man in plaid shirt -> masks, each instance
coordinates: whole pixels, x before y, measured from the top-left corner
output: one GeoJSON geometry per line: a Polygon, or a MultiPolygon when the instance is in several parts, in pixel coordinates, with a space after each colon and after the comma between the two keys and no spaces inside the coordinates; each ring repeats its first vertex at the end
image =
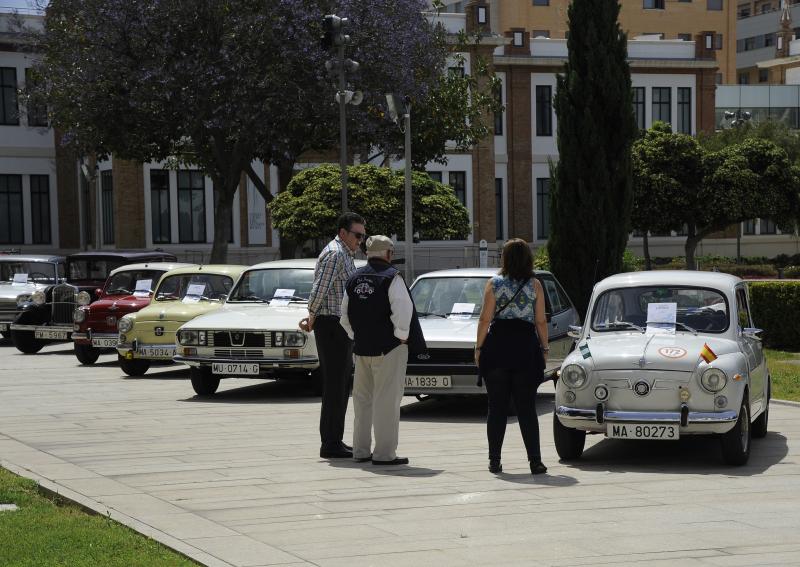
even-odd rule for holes
{"type": "Polygon", "coordinates": [[[320,458],[352,458],[352,449],[343,443],[344,423],[350,392],[350,380],[352,372],[352,343],[339,321],[346,282],[355,270],[354,255],[365,235],[365,221],[359,214],[349,212],[340,216],[337,222],[338,234],[322,251],[318,258],[308,305],[309,317],[300,321],[300,328],[306,332],[314,331],[323,380],[323,389],[320,422],[321,447],[320,458]]]}

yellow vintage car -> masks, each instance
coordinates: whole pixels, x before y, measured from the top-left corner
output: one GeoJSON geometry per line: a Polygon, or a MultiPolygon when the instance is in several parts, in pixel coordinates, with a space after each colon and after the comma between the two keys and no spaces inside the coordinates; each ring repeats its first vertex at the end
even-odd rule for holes
{"type": "Polygon", "coordinates": [[[175,333],[179,327],[196,316],[208,313],[221,307],[235,282],[246,267],[238,265],[201,265],[172,270],[164,274],[159,280],[150,305],[137,312],[122,317],[118,322],[119,338],[117,348],[121,368],[128,376],[140,376],[146,373],[152,362],[171,362],[176,353],[175,333]]]}

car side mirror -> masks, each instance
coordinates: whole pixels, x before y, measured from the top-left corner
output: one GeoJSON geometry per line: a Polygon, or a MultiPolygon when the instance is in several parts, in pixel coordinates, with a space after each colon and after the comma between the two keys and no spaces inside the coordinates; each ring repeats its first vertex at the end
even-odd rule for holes
{"type": "Polygon", "coordinates": [[[575,339],[579,338],[582,332],[582,326],[570,325],[569,328],[567,335],[571,338],[575,339]]]}
{"type": "Polygon", "coordinates": [[[757,335],[763,331],[763,329],[757,328],[743,328],[742,331],[742,335],[750,339],[761,341],[762,339],[757,335]]]}

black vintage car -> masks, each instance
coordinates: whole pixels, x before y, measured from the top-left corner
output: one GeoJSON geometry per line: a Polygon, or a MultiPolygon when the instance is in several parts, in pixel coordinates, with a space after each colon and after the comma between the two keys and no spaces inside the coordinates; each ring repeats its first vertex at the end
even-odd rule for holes
{"type": "Polygon", "coordinates": [[[64,256],[48,255],[25,255],[13,253],[0,253],[0,336],[5,339],[10,339],[10,326],[14,321],[19,310],[18,302],[25,299],[38,290],[44,290],[64,280],[65,276],[64,256]]]}
{"type": "Polygon", "coordinates": [[[18,301],[19,311],[10,327],[11,338],[17,349],[24,353],[36,353],[48,342],[69,340],[73,329],[73,312],[78,305],[87,305],[97,298],[99,288],[103,286],[110,272],[114,269],[127,264],[146,262],[174,262],[177,258],[172,254],[160,251],[112,250],[98,250],[72,254],[66,258],[66,280],[41,290],[34,291],[27,297],[20,297],[18,301]]]}

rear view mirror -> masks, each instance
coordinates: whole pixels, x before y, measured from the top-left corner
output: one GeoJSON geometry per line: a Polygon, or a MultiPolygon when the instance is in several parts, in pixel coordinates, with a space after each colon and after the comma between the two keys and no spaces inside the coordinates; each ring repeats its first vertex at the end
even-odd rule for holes
{"type": "Polygon", "coordinates": [[[569,330],[567,334],[570,337],[575,339],[579,338],[582,332],[582,327],[580,326],[570,325],[569,330]]]}

